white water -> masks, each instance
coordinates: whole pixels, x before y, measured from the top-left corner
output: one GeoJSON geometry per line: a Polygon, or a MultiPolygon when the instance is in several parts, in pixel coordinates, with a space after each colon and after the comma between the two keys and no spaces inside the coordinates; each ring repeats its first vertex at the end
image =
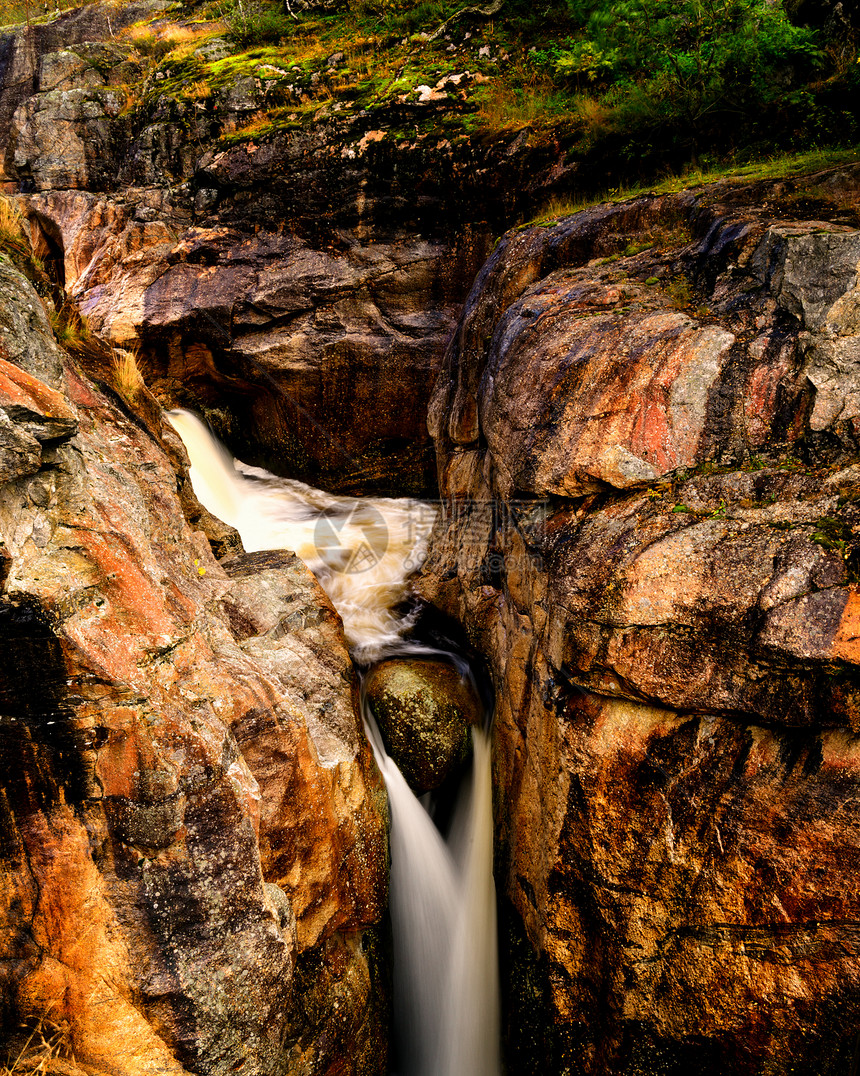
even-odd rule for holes
{"type": "Polygon", "coordinates": [[[174,410],[168,416],[184,443],[191,462],[190,475],[194,490],[203,507],[238,531],[247,552],[278,548],[292,549],[317,576],[343,619],[347,641],[357,661],[368,663],[397,648],[412,622],[396,612],[396,606],[409,595],[409,578],[425,557],[427,539],[438,514],[433,506],[411,499],[336,497],[294,480],[282,478],[235,460],[199,418],[188,411],[174,410]]]}
{"type": "MultiPolygon", "coordinates": [[[[491,758],[489,740],[483,732],[473,729],[474,767],[471,781],[462,789],[447,843],[385,749],[373,719],[365,707],[366,730],[388,791],[391,814],[391,859],[390,904],[394,945],[394,1000],[399,1076],[499,1076],[499,1017],[495,895],[492,868],[491,758]]],[[[172,411],[168,417],[183,440],[191,461],[191,480],[198,499],[212,513],[237,529],[248,552],[285,547],[293,550],[313,569],[343,619],[347,639],[356,659],[365,663],[393,653],[439,653],[402,639],[412,623],[394,609],[409,593],[409,577],[424,557],[436,510],[418,500],[339,498],[235,461],[198,418],[187,411],[172,411]]]]}

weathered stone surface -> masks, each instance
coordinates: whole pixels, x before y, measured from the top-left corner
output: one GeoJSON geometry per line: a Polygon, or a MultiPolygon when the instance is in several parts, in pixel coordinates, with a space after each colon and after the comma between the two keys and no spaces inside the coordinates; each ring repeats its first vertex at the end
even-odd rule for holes
{"type": "Polygon", "coordinates": [[[133,209],[83,192],[55,192],[27,201],[33,225],[57,246],[68,291],[77,300],[92,329],[117,346],[139,348],[151,387],[163,401],[204,410],[240,456],[255,456],[262,450],[298,475],[332,487],[427,491],[433,469],[423,414],[445,344],[453,327],[458,295],[464,288],[469,264],[484,252],[484,243],[465,244],[459,260],[450,261],[447,243],[406,234],[370,247],[347,246],[324,251],[297,237],[262,233],[254,236],[230,227],[191,229],[177,241],[163,221],[137,220],[133,209]]]}
{"type": "MultiPolygon", "coordinates": [[[[97,4],[86,23],[69,19],[0,42],[0,131],[8,131],[1,179],[24,193],[33,231],[93,330],[115,345],[138,350],[161,402],[203,411],[236,454],[342,492],[435,493],[433,454],[425,423],[429,395],[464,294],[508,213],[523,199],[539,198],[569,171],[556,142],[531,143],[525,131],[450,140],[425,129],[427,120],[465,108],[466,73],[446,75],[436,100],[400,100],[375,111],[327,109],[312,123],[227,145],[219,138],[249,123],[268,106],[262,80],[244,76],[198,99],[158,90],[108,28],[109,7],[97,4]],[[403,126],[415,128],[415,138],[402,138],[403,126]]],[[[171,71],[149,72],[171,83],[171,71]]]]}
{"type": "MultiPolygon", "coordinates": [[[[49,432],[32,472],[0,482],[0,648],[5,658],[0,680],[0,874],[0,1019],[3,1032],[44,1016],[66,1022],[77,1062],[115,1074],[305,1072],[293,1045],[326,1033],[329,1016],[321,999],[313,1018],[298,1017],[293,993],[295,961],[321,944],[337,952],[344,976],[367,985],[375,974],[362,932],[380,919],[385,901],[385,806],[380,777],[358,730],[354,677],[338,620],[308,573],[296,561],[274,567],[245,562],[231,579],[212,556],[206,539],[186,525],[175,491],[176,477],[159,437],[133,421],[67,362],[50,388],[10,363],[1,371],[27,406],[8,409],[15,431],[59,421],[62,408],[79,419],[49,432]],[[251,624],[241,611],[266,595],[251,624]]],[[[337,995],[341,1017],[356,1033],[329,1055],[348,1073],[385,1071],[385,1051],[376,1035],[385,1019],[368,985],[351,999],[337,995]]],[[[0,310],[30,331],[18,351],[31,365],[56,368],[57,351],[33,320],[38,301],[18,275],[2,278],[0,310]]],[[[323,998],[336,988],[330,977],[303,974],[323,998]]]]}
{"type": "MultiPolygon", "coordinates": [[[[0,130],[8,133],[15,110],[43,89],[49,92],[54,88],[51,83],[64,69],[71,82],[71,61],[47,64],[48,86],[39,86],[44,58],[52,54],[67,53],[74,46],[76,55],[86,58],[95,43],[108,41],[125,28],[168,7],[168,0],[133,0],[127,3],[115,4],[108,1],[84,5],[61,14],[51,22],[32,26],[27,32],[0,33],[0,130]]],[[[0,182],[16,182],[19,176],[13,157],[15,148],[12,140],[4,138],[2,158],[0,162],[0,182]]],[[[95,76],[81,69],[81,77],[92,82],[95,76]]],[[[116,63],[124,62],[120,56],[116,63]]]]}
{"type": "Polygon", "coordinates": [[[778,195],[717,189],[590,210],[545,228],[509,234],[480,274],[447,355],[430,410],[447,510],[422,573],[425,594],[463,623],[491,666],[496,684],[495,757],[498,880],[504,906],[508,1062],[517,1073],[843,1073],[853,1057],[858,994],[857,907],[850,871],[857,835],[853,807],[860,793],[857,565],[860,481],[855,403],[857,233],[839,224],[770,219],[761,206],[778,195]]]}
{"type": "MultiPolygon", "coordinates": [[[[697,325],[682,312],[659,311],[628,319],[620,333],[613,322],[579,306],[576,291],[561,299],[562,284],[554,279],[548,294],[531,289],[523,301],[508,311],[502,332],[516,338],[516,346],[505,350],[489,364],[482,381],[483,427],[498,471],[504,474],[508,488],[538,494],[576,495],[608,485],[618,488],[640,485],[695,462],[706,419],[708,393],[718,379],[736,338],[720,328],[697,325]],[[518,320],[536,321],[541,343],[518,320]]],[[[617,288],[607,296],[588,297],[597,304],[618,301],[617,288]]]]}
{"type": "Polygon", "coordinates": [[[500,816],[509,896],[542,957],[532,981],[542,995],[543,1020],[525,1026],[509,1014],[515,1071],[538,1072],[541,1051],[551,1070],[643,1074],[686,1069],[700,1073],[801,1072],[842,1073],[851,1062],[857,1009],[858,911],[853,865],[857,852],[857,752],[848,730],[798,734],[701,715],[686,715],[601,696],[566,693],[558,699],[555,734],[544,740],[541,754],[526,749],[525,733],[543,720],[537,700],[513,722],[506,710],[498,737],[508,783],[505,801],[514,814],[500,816]],[[526,1052],[530,1034],[538,1039],[537,1057],[526,1052]]]}
{"type": "Polygon", "coordinates": [[[54,389],[61,383],[63,354],[55,342],[46,310],[26,279],[5,257],[0,257],[0,289],[14,299],[0,306],[0,357],[54,389]]]}
{"type": "Polygon", "coordinates": [[[285,705],[307,715],[305,742],[286,739],[281,725],[267,713],[255,713],[234,729],[239,746],[265,792],[261,805],[260,853],[264,874],[287,892],[297,920],[300,948],[313,946],[337,927],[346,927],[380,918],[385,906],[385,799],[379,790],[368,789],[365,774],[375,772],[370,750],[356,722],[357,678],[344,642],[340,620],[318,583],[294,554],[286,553],[249,554],[223,562],[234,583],[218,606],[240,648],[278,688],[285,705]],[[341,816],[348,810],[349,826],[341,816]]]}
{"type": "Polygon", "coordinates": [[[365,677],[365,692],[387,749],[416,795],[437,788],[467,756],[470,746],[470,726],[481,722],[481,704],[472,686],[455,667],[445,662],[402,658],[384,660],[375,665],[365,677]]]}
{"type": "Polygon", "coordinates": [[[112,122],[119,116],[124,98],[117,89],[76,89],[57,89],[39,95],[22,104],[13,116],[10,133],[16,169],[20,177],[30,178],[37,189],[72,188],[103,184],[115,169],[115,145],[121,130],[112,122]]]}
{"type": "Polygon", "coordinates": [[[22,427],[39,442],[66,440],[76,432],[78,425],[77,416],[62,394],[50,388],[44,382],[0,358],[0,408],[10,421],[22,427]]]}

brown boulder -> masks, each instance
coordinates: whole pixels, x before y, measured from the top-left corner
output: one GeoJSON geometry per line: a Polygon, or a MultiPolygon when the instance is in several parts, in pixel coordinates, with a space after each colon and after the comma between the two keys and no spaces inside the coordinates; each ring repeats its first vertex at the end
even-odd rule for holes
{"type": "Polygon", "coordinates": [[[364,690],[371,710],[377,722],[387,749],[416,795],[438,787],[467,756],[470,749],[470,726],[481,722],[481,702],[471,683],[453,666],[446,662],[394,657],[376,664],[365,677],[364,690]]]}

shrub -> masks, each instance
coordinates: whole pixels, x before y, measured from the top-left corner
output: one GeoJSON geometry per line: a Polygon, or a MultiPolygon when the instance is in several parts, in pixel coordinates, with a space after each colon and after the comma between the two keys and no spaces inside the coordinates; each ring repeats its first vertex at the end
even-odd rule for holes
{"type": "Polygon", "coordinates": [[[793,25],[775,0],[567,0],[568,33],[533,56],[559,87],[566,87],[593,101],[589,110],[579,109],[584,122],[581,148],[588,152],[605,142],[605,153],[623,163],[695,159],[703,149],[724,151],[763,142],[827,141],[840,123],[818,99],[818,90],[808,89],[815,101],[791,95],[822,83],[822,72],[832,60],[818,29],[793,25]]]}
{"type": "Polygon", "coordinates": [[[263,0],[230,0],[224,11],[224,20],[228,28],[228,34],[236,43],[245,48],[261,43],[277,43],[290,34],[292,27],[292,21],[287,13],[274,5],[263,0]]]}

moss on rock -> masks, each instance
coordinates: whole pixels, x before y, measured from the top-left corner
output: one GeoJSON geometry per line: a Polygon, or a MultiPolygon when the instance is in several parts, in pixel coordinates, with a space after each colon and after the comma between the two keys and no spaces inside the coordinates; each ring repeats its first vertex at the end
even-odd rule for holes
{"type": "Polygon", "coordinates": [[[411,788],[419,794],[438,787],[459,763],[467,757],[470,745],[469,727],[480,722],[481,705],[473,686],[461,677],[453,666],[443,661],[391,659],[377,664],[366,679],[367,698],[379,726],[388,751],[403,773],[411,788]]]}

